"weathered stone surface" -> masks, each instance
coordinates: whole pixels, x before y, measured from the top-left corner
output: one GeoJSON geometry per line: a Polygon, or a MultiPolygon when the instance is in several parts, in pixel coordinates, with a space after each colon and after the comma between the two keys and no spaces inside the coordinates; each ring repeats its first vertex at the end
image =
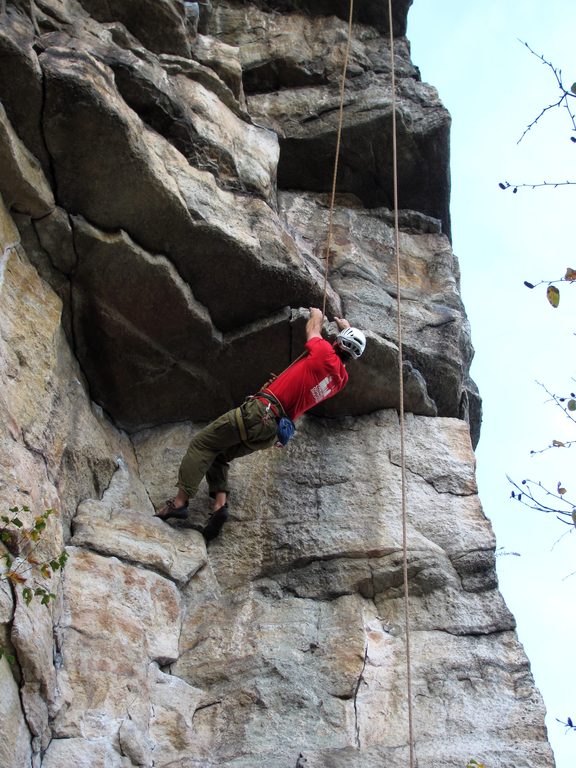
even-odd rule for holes
{"type": "Polygon", "coordinates": [[[170,53],[182,56],[190,56],[190,43],[184,10],[184,4],[179,0],[80,0],[81,5],[97,20],[103,22],[121,22],[139,39],[145,47],[156,53],[170,53]]]}
{"type": "MultiPolygon", "coordinates": [[[[299,13],[329,17],[334,14],[341,19],[349,19],[349,0],[253,0],[250,5],[276,11],[284,14],[299,13]]],[[[380,30],[387,31],[389,26],[388,4],[373,0],[355,5],[353,19],[364,23],[376,25],[380,30]]],[[[405,35],[408,10],[413,0],[393,0],[392,6],[393,28],[395,36],[405,35]]],[[[218,22],[220,12],[222,8],[227,15],[229,6],[239,4],[225,1],[218,2],[209,17],[209,26],[218,22]]]]}
{"type": "Polygon", "coordinates": [[[183,156],[161,137],[145,127],[119,96],[109,70],[90,56],[59,49],[51,49],[41,56],[47,83],[47,99],[44,124],[63,206],[83,214],[91,223],[109,231],[123,229],[148,252],[168,255],[185,281],[192,285],[197,299],[208,307],[215,325],[222,330],[229,330],[285,306],[306,304],[304,298],[318,302],[321,289],[302,269],[302,263],[292,241],[284,235],[277,218],[263,202],[254,198],[238,197],[218,188],[212,174],[191,168],[183,156]],[[257,268],[260,282],[259,291],[252,290],[251,276],[257,268]],[[233,285],[237,300],[233,305],[223,299],[233,285]],[[217,287],[211,277],[211,271],[216,265],[221,277],[217,287]],[[89,187],[83,182],[87,177],[93,179],[89,187]]]}
{"type": "Polygon", "coordinates": [[[45,172],[48,172],[49,162],[41,129],[41,113],[43,100],[42,87],[42,75],[36,54],[33,49],[34,35],[32,24],[21,14],[9,6],[6,14],[0,24],[0,58],[2,62],[0,69],[0,99],[17,134],[34,156],[41,162],[45,172]]]}
{"type": "MultiPolygon", "coordinates": [[[[393,412],[383,412],[373,416],[333,421],[304,416],[288,449],[264,452],[256,458],[240,459],[232,465],[235,506],[226,539],[235,556],[224,555],[218,582],[231,588],[245,582],[315,561],[342,558],[386,557],[401,549],[401,519],[399,513],[399,483],[397,417],[393,412]],[[257,557],[247,542],[256,535],[260,552],[257,557]],[[261,498],[251,488],[269,483],[261,498]],[[262,473],[262,479],[255,483],[251,472],[262,473]],[[360,517],[349,509],[364,510],[360,517]],[[309,467],[316,467],[315,475],[310,475],[309,467]]],[[[451,559],[472,551],[491,551],[495,542],[480,508],[469,466],[474,462],[466,425],[458,420],[431,420],[440,426],[421,431],[417,425],[429,419],[417,417],[409,421],[408,440],[417,435],[407,452],[408,467],[413,467],[411,493],[414,512],[409,521],[414,552],[429,550],[446,552],[451,559]],[[431,445],[435,446],[436,471],[427,457],[431,445]],[[417,510],[425,508],[428,514],[421,520],[417,510]],[[462,523],[455,532],[452,526],[455,519],[462,523]]],[[[158,429],[140,433],[135,441],[141,475],[154,501],[162,499],[176,479],[177,468],[192,431],[177,426],[168,431],[158,429]]],[[[211,563],[219,559],[217,546],[211,550],[211,563]]],[[[361,566],[361,579],[367,577],[361,566]]]]}
{"type": "Polygon", "coordinates": [[[13,672],[7,660],[4,658],[0,660],[0,722],[2,722],[2,738],[0,742],[0,764],[9,768],[13,768],[30,765],[32,753],[30,732],[22,711],[18,684],[14,679],[13,672]]]}
{"type": "Polygon", "coordinates": [[[86,739],[78,737],[74,738],[53,739],[43,759],[42,768],[60,768],[66,765],[75,766],[75,768],[95,768],[95,766],[104,766],[108,768],[130,768],[134,765],[129,757],[120,755],[107,739],[86,739]]]}
{"type": "Polygon", "coordinates": [[[192,50],[192,57],[217,73],[230,89],[240,104],[244,104],[242,73],[242,65],[239,58],[239,50],[237,46],[232,46],[208,35],[198,35],[194,42],[192,50]]]}
{"type": "Polygon", "coordinates": [[[8,506],[27,504],[38,513],[49,507],[59,509],[66,525],[74,512],[78,498],[84,495],[96,495],[106,487],[116,466],[115,456],[119,453],[121,440],[111,434],[104,419],[95,418],[95,412],[87,399],[80,372],[67,347],[60,325],[60,302],[27,261],[20,247],[18,232],[6,217],[7,226],[2,233],[3,254],[0,269],[0,294],[3,310],[0,320],[0,373],[2,377],[2,423],[7,431],[3,483],[0,490],[8,506]]]}
{"type": "Polygon", "coordinates": [[[108,558],[76,548],[69,548],[70,560],[64,571],[64,611],[59,624],[59,648],[63,662],[58,671],[58,686],[62,693],[54,723],[55,732],[60,736],[94,738],[115,738],[121,724],[128,715],[141,732],[146,732],[149,717],[148,688],[148,666],[151,661],[167,664],[178,658],[178,640],[180,632],[180,597],[173,583],[151,572],[125,564],[115,558],[108,558]]]}
{"type": "MultiPolygon", "coordinates": [[[[403,624],[401,521],[398,456],[399,435],[396,416],[388,412],[363,418],[326,421],[305,417],[289,449],[260,453],[233,464],[233,514],[220,539],[209,547],[211,570],[201,572],[186,590],[187,609],[181,637],[181,654],[172,671],[204,692],[194,723],[213,739],[190,748],[188,765],[199,765],[209,752],[219,763],[236,766],[288,765],[301,751],[313,765],[404,766],[405,686],[402,633],[393,628],[403,624]],[[250,752],[249,762],[241,756],[243,743],[250,752]]],[[[413,670],[416,701],[425,696],[424,722],[416,724],[418,759],[435,763],[439,741],[450,738],[462,704],[464,720],[476,718],[476,728],[467,727],[443,758],[453,767],[480,749],[492,755],[529,754],[536,765],[550,765],[539,713],[524,654],[514,635],[514,621],[497,590],[494,575],[494,539],[478,501],[473,456],[467,426],[460,420],[412,417],[406,423],[406,442],[411,635],[418,659],[413,670]],[[519,746],[512,748],[500,730],[503,715],[510,724],[529,718],[519,746]],[[489,704],[500,685],[508,692],[495,709],[489,704]],[[475,741],[477,732],[491,734],[482,745],[475,741]],[[445,719],[438,714],[447,708],[453,713],[445,719]]],[[[154,466],[173,463],[173,446],[184,447],[190,434],[181,426],[163,434],[157,430],[138,435],[137,450],[142,475],[153,496],[161,494],[154,466]]]]}
{"type": "MultiPolygon", "coordinates": [[[[253,768],[328,768],[405,768],[407,755],[401,487],[396,296],[388,183],[365,169],[389,164],[390,67],[384,4],[358,5],[347,83],[343,154],[326,288],[328,317],[344,315],[365,329],[370,343],[343,394],[301,421],[289,448],[264,452],[233,463],[229,522],[207,551],[198,530],[212,506],[203,487],[184,522],[154,520],[151,510],[173,495],[181,455],[201,423],[241,400],[301,352],[308,306],[322,304],[327,217],[324,191],[332,165],[337,95],[345,38],[347,4],[314,0],[196,3],[105,3],[100,0],[16,0],[0,21],[0,91],[14,172],[3,176],[0,236],[0,505],[30,506],[30,517],[48,507],[57,508],[37,553],[48,558],[68,544],[70,556],[48,611],[37,603],[26,609],[20,596],[0,602],[0,639],[17,658],[11,674],[1,665],[3,719],[10,722],[6,768],[73,766],[154,766],[253,768]],[[39,161],[46,181],[28,183],[23,208],[13,204],[38,168],[39,161]],[[55,207],[37,208],[53,194],[55,207]]],[[[477,496],[470,432],[477,439],[480,400],[468,374],[472,350],[459,291],[459,270],[448,241],[448,115],[410,62],[407,40],[396,39],[401,185],[400,234],[405,406],[407,494],[407,565],[418,762],[437,768],[461,768],[473,754],[488,765],[552,768],[541,702],[495,578],[493,535],[477,496]]],[[[397,34],[403,31],[409,0],[394,3],[397,34]]]]}
{"type": "MultiPolygon", "coordinates": [[[[240,56],[246,70],[244,77],[248,109],[257,121],[279,133],[281,150],[278,177],[279,188],[321,191],[331,190],[339,117],[340,81],[347,39],[347,24],[334,18],[308,18],[290,15],[286,18],[254,5],[219,4],[218,22],[214,30],[240,49],[240,56]]],[[[391,136],[392,124],[392,97],[389,84],[389,51],[373,29],[355,28],[344,100],[344,115],[339,160],[338,190],[356,194],[368,207],[393,205],[391,136]]],[[[450,118],[433,88],[419,81],[419,75],[409,61],[409,48],[400,42],[396,50],[397,92],[398,195],[400,208],[418,210],[442,220],[445,232],[450,234],[448,153],[450,118]]]]}
{"type": "Polygon", "coordinates": [[[148,568],[159,571],[178,582],[186,583],[206,562],[206,550],[201,535],[195,531],[174,531],[158,519],[153,518],[154,510],[141,483],[121,466],[115,474],[101,501],[87,500],[81,503],[74,519],[71,543],[110,556],[115,556],[128,562],[141,564],[148,568]]]}
{"type": "MultiPolygon", "coordinates": [[[[424,377],[428,391],[442,416],[464,417],[462,401],[477,400],[477,394],[469,389],[468,371],[473,353],[468,322],[459,293],[459,267],[446,236],[433,231],[434,222],[421,217],[406,221],[406,229],[400,236],[400,282],[404,356],[424,377]]],[[[371,328],[388,341],[397,338],[397,286],[394,230],[385,211],[371,211],[339,203],[334,212],[330,267],[330,282],[341,296],[348,320],[362,328],[371,328]]],[[[302,252],[311,260],[317,257],[322,234],[328,230],[328,211],[323,197],[282,192],[279,202],[289,230],[296,237],[302,252]]],[[[386,360],[374,366],[373,374],[363,378],[370,382],[381,382],[389,376],[394,383],[398,379],[388,373],[389,364],[386,360]]],[[[472,416],[474,430],[479,427],[476,411],[472,416]]],[[[419,413],[427,413],[411,405],[407,409],[419,413]]],[[[393,407],[397,404],[389,399],[384,407],[393,407]]],[[[357,367],[361,370],[366,363],[362,358],[357,367]]],[[[397,385],[391,384],[391,390],[397,392],[397,385]]]]}
{"type": "Polygon", "coordinates": [[[150,739],[154,746],[153,754],[156,766],[169,766],[177,760],[180,762],[188,756],[190,750],[196,748],[202,739],[201,730],[193,721],[203,694],[201,690],[191,686],[181,679],[172,674],[168,675],[159,670],[155,663],[149,666],[149,685],[151,708],[150,731],[150,739]]]}
{"type": "Polygon", "coordinates": [[[52,191],[38,161],[26,148],[15,133],[4,108],[0,102],[0,191],[7,206],[21,213],[26,213],[35,218],[39,218],[48,214],[53,210],[55,205],[52,191]]]}
{"type": "Polygon", "coordinates": [[[60,272],[68,275],[73,272],[77,264],[77,257],[74,249],[72,229],[68,215],[62,208],[56,208],[51,213],[33,224],[38,235],[39,242],[48,255],[54,268],[60,272]]]}
{"type": "MultiPolygon", "coordinates": [[[[342,72],[348,35],[348,25],[333,15],[325,17],[272,13],[269,7],[262,9],[253,4],[220,3],[212,21],[214,33],[221,39],[231,42],[237,50],[242,64],[244,88],[248,94],[317,85],[338,84],[342,72]]],[[[355,24],[349,52],[348,75],[355,78],[371,68],[381,72],[390,72],[390,53],[388,43],[373,27],[355,24]]],[[[400,76],[418,80],[418,72],[410,61],[407,40],[395,40],[398,51],[395,68],[400,76]]]]}

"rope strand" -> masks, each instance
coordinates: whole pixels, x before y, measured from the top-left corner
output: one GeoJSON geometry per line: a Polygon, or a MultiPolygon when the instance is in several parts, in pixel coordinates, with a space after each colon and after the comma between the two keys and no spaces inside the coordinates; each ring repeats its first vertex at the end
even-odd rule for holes
{"type": "Polygon", "coordinates": [[[342,130],[345,88],[352,34],[352,20],[353,16],[354,0],[350,0],[347,42],[345,52],[341,82],[340,91],[339,120],[338,125],[335,157],[330,202],[328,230],[327,239],[325,247],[325,262],[323,292],[323,296],[322,315],[325,316],[330,256],[333,232],[333,219],[335,200],[342,130]]]}
{"type": "Polygon", "coordinates": [[[404,621],[405,627],[405,643],[407,686],[409,761],[410,768],[414,768],[414,744],[412,694],[411,654],[410,641],[408,563],[406,469],[405,446],[404,391],[403,356],[403,332],[401,312],[400,253],[398,206],[398,171],[396,109],[396,81],[395,74],[392,0],[388,0],[391,72],[392,106],[392,143],[393,165],[393,197],[396,268],[398,356],[399,374],[399,409],[401,472],[402,534],[403,542],[404,621]]]}

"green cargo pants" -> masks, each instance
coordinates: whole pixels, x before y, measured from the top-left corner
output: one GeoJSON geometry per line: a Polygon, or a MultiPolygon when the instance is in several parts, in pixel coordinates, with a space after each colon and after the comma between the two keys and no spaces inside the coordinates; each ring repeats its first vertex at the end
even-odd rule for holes
{"type": "Polygon", "coordinates": [[[191,498],[195,495],[203,477],[206,476],[211,496],[221,491],[229,492],[228,483],[229,462],[235,459],[272,446],[277,440],[277,422],[264,403],[255,399],[246,401],[240,408],[247,436],[246,444],[242,441],[236,419],[236,409],[232,409],[212,422],[194,436],[181,463],[178,478],[178,484],[191,498]]]}

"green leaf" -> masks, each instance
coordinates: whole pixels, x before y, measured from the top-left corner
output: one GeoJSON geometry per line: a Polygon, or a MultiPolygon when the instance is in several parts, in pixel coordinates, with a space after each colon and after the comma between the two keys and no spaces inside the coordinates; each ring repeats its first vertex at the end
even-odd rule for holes
{"type": "Polygon", "coordinates": [[[546,292],[547,298],[552,307],[557,308],[559,305],[560,297],[560,293],[558,288],[553,285],[549,285],[546,292]]]}
{"type": "Polygon", "coordinates": [[[32,591],[29,587],[25,587],[22,591],[22,595],[26,605],[29,605],[33,597],[33,595],[32,591]]]}
{"type": "Polygon", "coordinates": [[[567,409],[570,411],[576,411],[576,400],[572,399],[568,401],[567,405],[567,409]]]}
{"type": "Polygon", "coordinates": [[[12,524],[18,528],[24,527],[22,522],[19,518],[15,517],[11,520],[11,522],[12,524]]]}
{"type": "Polygon", "coordinates": [[[8,569],[10,568],[12,563],[12,559],[9,553],[6,553],[2,555],[0,559],[4,559],[6,564],[6,566],[8,569]]]}
{"type": "Polygon", "coordinates": [[[576,94],[576,82],[572,84],[571,89],[570,89],[573,94],[576,94]]]}
{"type": "Polygon", "coordinates": [[[10,542],[11,540],[11,534],[6,531],[1,531],[0,534],[0,539],[4,542],[10,542]]]}
{"type": "Polygon", "coordinates": [[[46,593],[42,599],[40,604],[47,606],[49,605],[51,599],[54,600],[56,596],[55,594],[51,593],[46,593]]]}
{"type": "Polygon", "coordinates": [[[13,665],[15,661],[15,657],[14,656],[7,653],[6,652],[4,647],[0,646],[0,660],[4,657],[6,658],[7,662],[11,665],[13,665]]]}

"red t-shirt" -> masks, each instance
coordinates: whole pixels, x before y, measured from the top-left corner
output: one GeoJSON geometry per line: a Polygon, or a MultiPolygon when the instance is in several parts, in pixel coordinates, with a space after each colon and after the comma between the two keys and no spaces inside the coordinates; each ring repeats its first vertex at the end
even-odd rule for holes
{"type": "Polygon", "coordinates": [[[319,337],[314,337],[306,342],[307,355],[278,376],[267,388],[281,403],[287,415],[294,420],[306,411],[324,400],[336,394],[344,387],[348,380],[348,375],[344,365],[329,342],[319,337]]]}

